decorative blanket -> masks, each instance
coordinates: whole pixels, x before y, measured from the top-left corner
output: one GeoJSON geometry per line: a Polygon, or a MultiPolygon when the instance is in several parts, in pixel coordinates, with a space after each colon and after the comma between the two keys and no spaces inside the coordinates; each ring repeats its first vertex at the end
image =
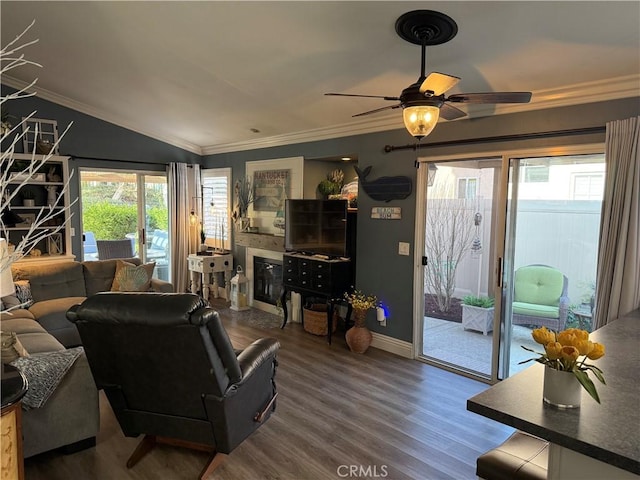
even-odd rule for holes
{"type": "Polygon", "coordinates": [[[66,373],[76,360],[83,352],[83,347],[77,347],[60,351],[32,354],[28,356],[16,359],[11,364],[20,370],[26,378],[28,383],[28,389],[22,401],[25,410],[33,408],[39,408],[43,406],[62,380],[66,373]]]}

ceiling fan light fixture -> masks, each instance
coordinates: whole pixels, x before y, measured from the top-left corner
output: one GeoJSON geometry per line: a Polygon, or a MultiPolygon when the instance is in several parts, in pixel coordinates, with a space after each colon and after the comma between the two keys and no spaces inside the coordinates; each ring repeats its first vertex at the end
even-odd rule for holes
{"type": "Polygon", "coordinates": [[[423,105],[421,106],[408,106],[403,109],[403,116],[404,124],[409,133],[416,138],[420,139],[430,134],[437,124],[439,117],[439,107],[430,105],[423,105]]]}

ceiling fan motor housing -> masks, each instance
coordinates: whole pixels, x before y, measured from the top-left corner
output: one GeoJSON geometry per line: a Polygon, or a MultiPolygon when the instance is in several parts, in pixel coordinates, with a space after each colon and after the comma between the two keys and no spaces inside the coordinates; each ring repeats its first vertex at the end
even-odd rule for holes
{"type": "Polygon", "coordinates": [[[403,108],[414,106],[430,106],[441,107],[444,102],[444,95],[436,96],[425,96],[425,94],[420,92],[420,88],[422,81],[411,85],[403,90],[399,98],[403,108]]]}

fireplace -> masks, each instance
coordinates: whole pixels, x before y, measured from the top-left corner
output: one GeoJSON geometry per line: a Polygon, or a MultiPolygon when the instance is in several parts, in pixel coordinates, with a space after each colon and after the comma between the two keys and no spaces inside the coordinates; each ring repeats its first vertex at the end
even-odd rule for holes
{"type": "Polygon", "coordinates": [[[254,255],[253,260],[253,300],[258,301],[272,305],[277,306],[279,298],[281,294],[282,284],[282,260],[276,260],[254,255]]]}
{"type": "MultiPolygon", "coordinates": [[[[281,310],[277,306],[277,301],[280,295],[282,283],[282,275],[283,255],[282,251],[277,251],[247,246],[246,251],[246,269],[245,274],[249,283],[249,304],[253,307],[277,315],[281,315],[281,310]],[[273,269],[279,276],[279,282],[276,286],[270,277],[262,279],[256,279],[256,265],[254,259],[258,258],[258,263],[265,262],[273,267],[271,269],[261,266],[257,267],[261,269],[267,269],[268,275],[273,275],[273,269]],[[266,300],[262,298],[264,294],[266,300]]],[[[299,294],[292,292],[290,293],[291,301],[287,303],[290,322],[301,322],[301,299],[299,294]]],[[[258,277],[263,276],[258,272],[258,277]]]]}

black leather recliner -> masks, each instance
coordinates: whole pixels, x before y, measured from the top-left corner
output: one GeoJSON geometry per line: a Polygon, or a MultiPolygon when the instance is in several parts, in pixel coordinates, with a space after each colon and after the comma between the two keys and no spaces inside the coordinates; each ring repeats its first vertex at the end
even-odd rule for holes
{"type": "Polygon", "coordinates": [[[126,293],[106,292],[92,296],[69,310],[67,316],[78,328],[97,387],[104,390],[124,434],[128,437],[145,436],[127,462],[129,469],[159,441],[213,451],[213,456],[199,476],[205,477],[221,464],[226,456],[265,421],[275,409],[276,387],[274,379],[277,363],[278,340],[271,338],[261,338],[242,351],[235,351],[218,315],[198,295],[177,293],[126,293]]]}

